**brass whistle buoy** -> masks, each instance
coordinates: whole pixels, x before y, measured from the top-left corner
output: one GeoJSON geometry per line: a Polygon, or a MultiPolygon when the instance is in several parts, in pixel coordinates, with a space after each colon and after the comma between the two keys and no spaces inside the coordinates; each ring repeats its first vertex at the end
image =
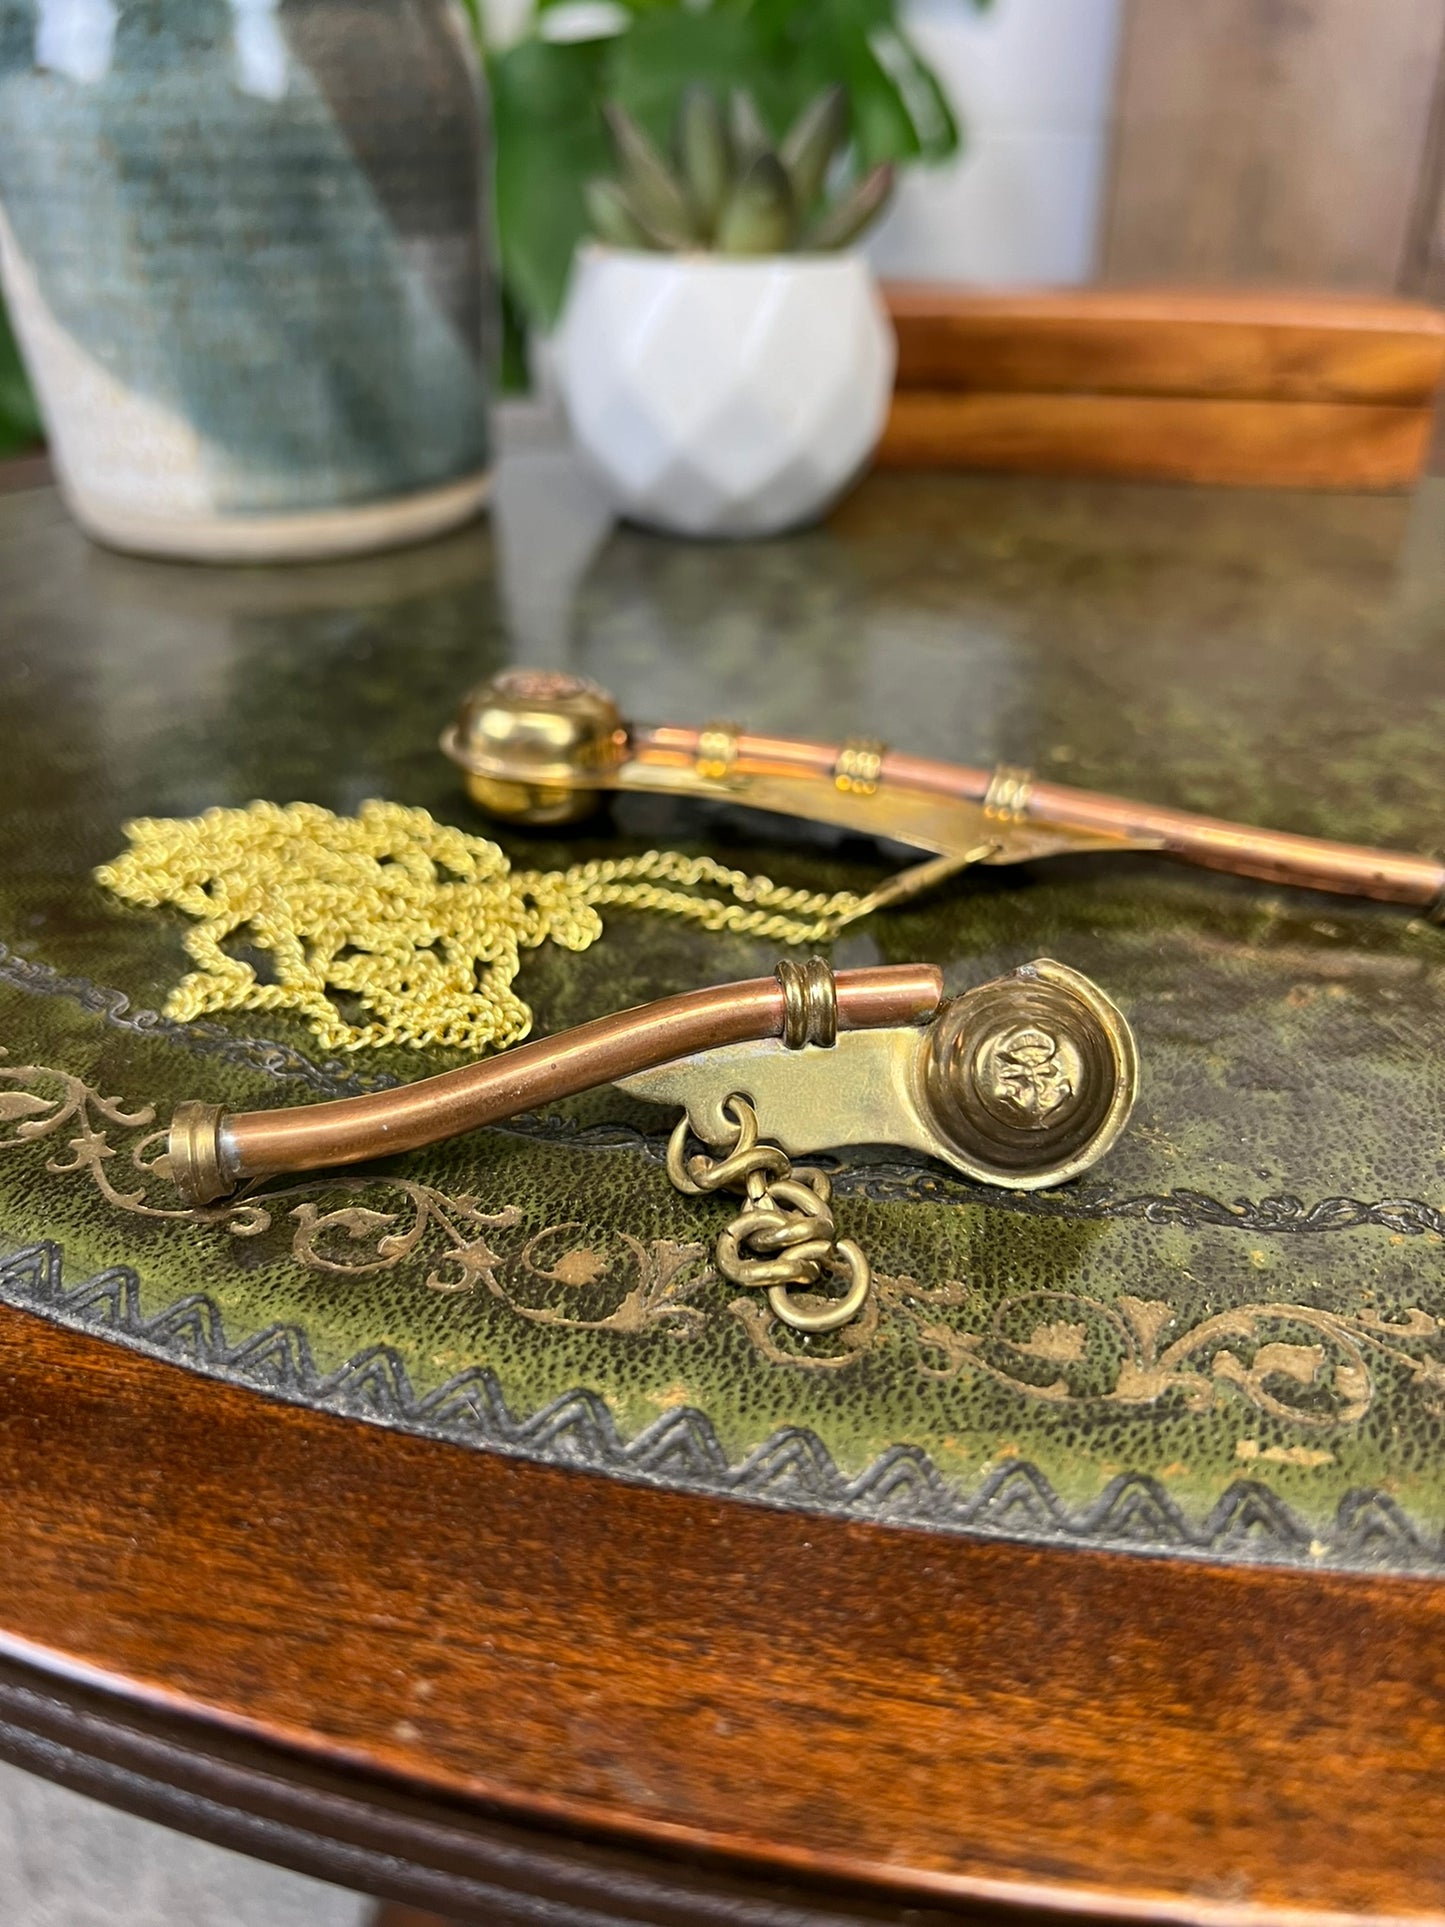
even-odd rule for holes
{"type": "Polygon", "coordinates": [[[434,1143],[605,1083],[684,1111],[669,1148],[668,1171],[685,1193],[741,1189],[744,1207],[718,1239],[718,1267],[733,1282],[765,1289],[778,1315],[802,1331],[822,1331],[855,1316],[867,1296],[869,1269],[857,1247],[835,1236],[827,1178],[794,1166],[793,1158],[847,1145],[884,1144],[922,1151],[979,1182],[1025,1192],[1068,1181],[1102,1158],[1127,1123],[1137,1088],[1137,1056],[1128,1023],[1095,984],[1065,966],[1043,959],[945,1001],[940,971],[927,964],[839,972],[816,957],[803,966],[785,959],[773,976],[689,992],[601,1019],[398,1089],[325,1103],[231,1115],[200,1101],[178,1105],[168,1137],[169,1175],[186,1204],[203,1208],[247,1183],[280,1174],[361,1162],[434,1143]],[[840,1277],[843,1294],[819,1297],[814,1286],[840,1277]],[[689,1132],[708,1148],[690,1154],[689,1132]]]}
{"type": "Polygon", "coordinates": [[[1265,881],[1411,905],[1436,922],[1445,920],[1445,865],[1439,857],[1387,851],[1255,827],[1043,781],[1021,768],[979,769],[896,752],[870,739],[833,744],[748,732],[721,722],[698,727],[627,722],[608,693],[573,675],[514,667],[469,693],[441,740],[443,751],[462,768],[470,798],[494,817],[540,825],[569,824],[587,815],[609,791],[661,792],[738,803],[908,844],[933,855],[858,902],[853,918],[904,899],[973,864],[1007,865],[1064,853],[1152,851],[1196,865],[1265,881]]]}

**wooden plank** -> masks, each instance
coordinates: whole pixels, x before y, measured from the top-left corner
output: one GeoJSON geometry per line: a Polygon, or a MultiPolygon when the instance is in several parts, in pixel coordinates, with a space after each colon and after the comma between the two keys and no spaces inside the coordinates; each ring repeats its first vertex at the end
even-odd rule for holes
{"type": "Polygon", "coordinates": [[[1434,95],[1445,30],[1445,0],[1130,0],[1123,33],[1112,184],[1102,254],[1107,278],[1286,283],[1382,290],[1399,286],[1409,253],[1418,183],[1429,153],[1434,95]]]}
{"type": "Polygon", "coordinates": [[[1360,402],[1406,406],[1431,405],[1445,368],[1445,313],[1420,303],[1360,298],[1219,291],[1085,289],[1028,293],[979,294],[922,285],[894,284],[884,292],[899,338],[898,386],[905,388],[955,388],[987,391],[1127,393],[1360,402]]]}
{"type": "Polygon", "coordinates": [[[1430,409],[1369,405],[1141,396],[994,394],[909,390],[897,393],[876,460],[883,466],[965,468],[1250,486],[1381,490],[1407,486],[1418,477],[1428,452],[1433,418],[1430,409]]]}

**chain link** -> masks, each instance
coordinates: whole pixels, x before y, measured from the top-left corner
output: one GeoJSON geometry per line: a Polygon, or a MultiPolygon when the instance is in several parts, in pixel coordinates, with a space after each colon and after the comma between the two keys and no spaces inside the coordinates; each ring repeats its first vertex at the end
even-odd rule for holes
{"type": "Polygon", "coordinates": [[[792,1328],[809,1334],[833,1330],[851,1321],[863,1308],[871,1288],[871,1268],[856,1242],[837,1237],[831,1206],[831,1185],[823,1172],[795,1167],[780,1146],[759,1139],[757,1115],[747,1099],[734,1093],[722,1107],[736,1128],[731,1142],[710,1147],[720,1155],[687,1154],[689,1123],[684,1116],[669,1141],[667,1168],[674,1185],[688,1196],[740,1189],[746,1205],[719,1235],[715,1247],[716,1268],[733,1284],[766,1291],[774,1315],[792,1328]],[[811,1290],[826,1276],[838,1278],[846,1288],[840,1299],[819,1299],[811,1290]],[[791,1293],[804,1293],[811,1302],[798,1302],[791,1293]]]}

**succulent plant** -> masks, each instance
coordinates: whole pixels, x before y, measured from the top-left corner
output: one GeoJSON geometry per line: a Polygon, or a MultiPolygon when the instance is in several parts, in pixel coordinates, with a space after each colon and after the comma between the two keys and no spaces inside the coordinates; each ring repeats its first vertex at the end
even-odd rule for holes
{"type": "Polygon", "coordinates": [[[595,237],[616,247],[667,252],[706,250],[733,256],[838,250],[852,242],[884,207],[893,183],[893,165],[883,161],[847,184],[833,199],[826,195],[831,171],[847,143],[849,115],[846,91],[838,85],[819,94],[800,114],[781,144],[774,142],[749,95],[736,90],[725,104],[712,89],[699,85],[686,91],[677,109],[670,161],[626,110],[614,103],[604,108],[617,160],[617,177],[592,179],[585,189],[586,210],[595,237]]]}

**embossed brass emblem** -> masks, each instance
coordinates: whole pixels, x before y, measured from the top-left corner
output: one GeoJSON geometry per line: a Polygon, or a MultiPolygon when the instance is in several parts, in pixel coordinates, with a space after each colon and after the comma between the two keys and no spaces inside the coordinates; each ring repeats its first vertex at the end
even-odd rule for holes
{"type": "Polygon", "coordinates": [[[1081,1068],[1077,1054],[1063,1040],[1041,1026],[1025,1024],[1010,1032],[985,1040],[979,1051],[978,1077],[985,1100],[1009,1121],[1019,1121],[1042,1128],[1050,1114],[1074,1095],[1081,1068]]]}

